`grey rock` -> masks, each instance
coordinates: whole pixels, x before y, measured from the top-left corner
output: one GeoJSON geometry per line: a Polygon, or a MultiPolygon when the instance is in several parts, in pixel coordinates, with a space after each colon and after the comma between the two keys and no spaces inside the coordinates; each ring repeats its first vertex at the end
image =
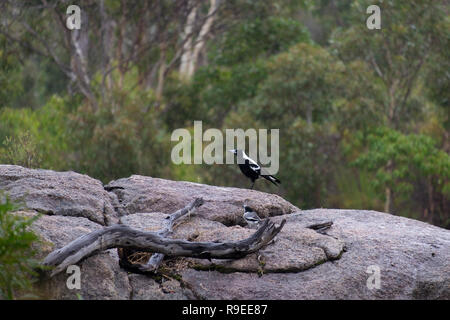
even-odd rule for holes
{"type": "MultiPolygon", "coordinates": [[[[131,291],[127,273],[119,267],[117,249],[112,249],[87,258],[77,264],[80,269],[80,289],[69,289],[66,284],[68,279],[71,275],[67,273],[61,273],[50,279],[43,279],[36,284],[37,294],[39,298],[53,299],[86,299],[90,300],[97,299],[129,299],[131,291]]],[[[32,228],[39,237],[40,241],[35,246],[37,253],[36,259],[43,260],[48,254],[54,250],[62,247],[73,240],[85,234],[102,228],[103,227],[83,217],[52,216],[42,215],[33,223],[32,228]]],[[[30,211],[14,213],[32,217],[38,213],[30,211]]]]}
{"type": "Polygon", "coordinates": [[[10,165],[0,165],[0,190],[6,191],[12,199],[18,199],[23,200],[28,208],[50,215],[56,215],[80,217],[85,217],[92,221],[105,225],[117,222],[118,217],[111,203],[109,193],[104,190],[101,182],[86,175],[79,174],[74,172],[57,172],[49,170],[35,169],[29,169],[18,166],[10,165]]]}
{"type": "MultiPolygon", "coordinates": [[[[225,260],[213,259],[210,263],[208,260],[196,259],[191,260],[195,262],[193,266],[194,269],[219,270],[222,272],[247,272],[262,273],[297,272],[311,268],[330,260],[338,259],[343,251],[344,243],[331,237],[326,236],[309,229],[301,228],[296,224],[286,225],[282,232],[277,236],[275,241],[259,251],[258,253],[251,254],[241,259],[225,260]]],[[[256,231],[243,228],[239,226],[212,230],[203,234],[195,240],[197,241],[231,241],[243,240],[256,231]]]]}
{"type": "Polygon", "coordinates": [[[167,214],[184,207],[196,197],[202,197],[206,202],[196,212],[179,220],[171,237],[193,241],[231,241],[243,239],[251,235],[256,230],[247,228],[242,217],[244,203],[254,207],[262,218],[269,218],[279,224],[283,218],[288,221],[275,241],[256,253],[237,260],[207,260],[187,258],[166,258],[162,267],[172,272],[173,277],[151,277],[129,273],[120,268],[116,251],[112,249],[87,258],[77,264],[81,269],[81,290],[69,290],[66,286],[68,274],[62,273],[36,284],[41,297],[52,299],[309,299],[450,299],[450,231],[418,221],[375,211],[322,209],[301,211],[278,196],[245,189],[216,187],[186,182],[178,182],[139,176],[112,181],[105,190],[99,181],[71,172],[60,173],[47,170],[30,170],[15,166],[0,166],[0,189],[5,189],[15,198],[24,197],[30,210],[15,214],[36,215],[36,211],[47,213],[34,222],[33,228],[42,240],[36,246],[38,259],[42,259],[50,252],[65,245],[80,236],[98,229],[120,217],[122,223],[141,230],[157,231],[165,226],[167,214]],[[374,275],[367,271],[380,269],[380,288],[369,288],[368,281],[374,275]],[[322,234],[308,228],[308,226],[333,220],[333,225],[322,234]]]}
{"type": "MultiPolygon", "coordinates": [[[[255,254],[251,254],[241,259],[227,260],[212,259],[211,262],[204,259],[187,259],[193,268],[210,270],[219,269],[223,272],[234,272],[238,271],[259,273],[276,272],[296,272],[310,268],[327,261],[337,259],[342,254],[344,243],[336,239],[316,232],[297,222],[292,222],[284,227],[283,231],[278,235],[276,241],[255,254]]],[[[181,239],[187,239],[198,242],[229,241],[238,241],[247,238],[256,231],[238,226],[228,227],[218,222],[209,220],[195,215],[191,217],[187,216],[180,220],[171,237],[181,239]]],[[[158,212],[152,213],[137,213],[121,218],[122,223],[134,228],[144,231],[157,231],[165,227],[167,214],[158,212]]]]}
{"type": "Polygon", "coordinates": [[[236,188],[219,187],[189,182],[179,182],[137,175],[133,176],[113,181],[108,184],[106,188],[117,194],[118,198],[127,214],[132,214],[140,212],[156,212],[171,213],[185,206],[196,197],[202,197],[206,203],[198,209],[198,215],[210,220],[218,221],[226,225],[246,224],[242,217],[244,203],[257,210],[261,217],[287,214],[300,210],[279,196],[253,190],[236,188]]]}
{"type": "Polygon", "coordinates": [[[195,297],[191,291],[187,288],[183,288],[179,282],[175,280],[165,280],[160,284],[151,278],[147,276],[138,274],[133,274],[129,276],[132,289],[132,293],[131,300],[182,300],[195,299],[195,297]]]}
{"type": "MultiPolygon", "coordinates": [[[[209,220],[195,215],[187,216],[178,219],[172,235],[170,237],[177,239],[187,239],[191,240],[198,239],[202,234],[209,233],[215,230],[222,230],[231,229],[218,222],[209,220]]],[[[126,216],[121,218],[121,222],[133,228],[144,231],[157,231],[165,227],[167,222],[166,217],[169,215],[159,212],[152,212],[150,213],[138,213],[126,216]]]]}
{"type": "Polygon", "coordinates": [[[300,272],[280,273],[267,273],[259,277],[253,273],[238,272],[226,274],[216,271],[200,271],[188,269],[182,273],[183,279],[199,297],[211,299],[419,299],[450,299],[450,231],[418,221],[375,211],[317,209],[272,219],[287,218],[286,228],[279,236],[289,234],[288,225],[306,226],[331,219],[335,224],[326,232],[329,237],[338,239],[344,243],[346,250],[339,259],[332,260],[300,272]],[[372,273],[367,273],[369,266],[377,266],[380,271],[380,288],[369,289],[367,282],[372,273]]]}

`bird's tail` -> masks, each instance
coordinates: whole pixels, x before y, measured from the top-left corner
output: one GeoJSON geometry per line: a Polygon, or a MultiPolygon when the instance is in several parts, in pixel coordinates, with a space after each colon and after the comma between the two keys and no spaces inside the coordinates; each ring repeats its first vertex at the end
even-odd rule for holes
{"type": "Polygon", "coordinates": [[[271,182],[277,186],[279,185],[277,184],[281,184],[281,181],[275,177],[271,175],[261,175],[262,177],[271,182]]]}

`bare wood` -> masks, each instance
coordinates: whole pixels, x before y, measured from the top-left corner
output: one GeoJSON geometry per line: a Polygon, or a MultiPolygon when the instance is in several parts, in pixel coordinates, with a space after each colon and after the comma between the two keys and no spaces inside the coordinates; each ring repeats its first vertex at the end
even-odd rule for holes
{"type": "MultiPolygon", "coordinates": [[[[172,234],[175,223],[178,219],[186,215],[192,213],[199,207],[203,204],[203,199],[197,198],[185,207],[177,211],[166,218],[168,222],[166,226],[163,230],[159,232],[160,235],[166,237],[172,234]]],[[[156,272],[163,260],[165,255],[161,253],[154,253],[150,258],[148,262],[144,265],[139,265],[138,269],[143,272],[156,272]]]]}
{"type": "Polygon", "coordinates": [[[240,241],[230,242],[192,242],[183,240],[166,238],[155,232],[147,232],[133,229],[125,225],[115,225],[81,236],[60,249],[54,251],[47,256],[43,261],[43,265],[54,267],[50,274],[52,276],[64,270],[70,265],[75,264],[81,260],[98,252],[108,249],[120,247],[129,248],[137,248],[141,251],[145,252],[160,253],[171,256],[180,256],[209,259],[213,258],[220,259],[227,259],[240,258],[244,256],[257,251],[269,243],[282,229],[286,221],[284,219],[278,227],[272,222],[267,219],[257,231],[248,238],[240,241]]]}
{"type": "Polygon", "coordinates": [[[307,226],[307,228],[314,230],[319,233],[324,233],[324,231],[328,230],[333,224],[333,222],[331,221],[327,221],[327,222],[315,224],[307,226]]]}

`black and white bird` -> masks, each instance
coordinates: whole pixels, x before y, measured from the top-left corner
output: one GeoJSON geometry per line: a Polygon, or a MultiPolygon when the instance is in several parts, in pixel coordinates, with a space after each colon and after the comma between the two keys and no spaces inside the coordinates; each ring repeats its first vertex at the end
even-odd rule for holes
{"type": "Polygon", "coordinates": [[[234,149],[228,151],[235,154],[238,158],[238,164],[240,169],[242,173],[252,181],[251,189],[253,189],[255,181],[261,176],[267,180],[278,186],[282,182],[274,176],[268,174],[264,174],[260,166],[254,160],[247,156],[243,150],[234,149]]]}
{"type": "Polygon", "coordinates": [[[246,205],[244,205],[244,212],[243,217],[247,223],[251,226],[254,226],[258,224],[262,221],[260,217],[258,215],[255,210],[254,210],[250,207],[246,205]]]}

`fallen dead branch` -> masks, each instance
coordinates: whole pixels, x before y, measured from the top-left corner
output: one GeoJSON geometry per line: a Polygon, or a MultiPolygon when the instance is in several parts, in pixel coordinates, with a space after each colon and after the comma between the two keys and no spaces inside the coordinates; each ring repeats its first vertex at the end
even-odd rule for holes
{"type": "MultiPolygon", "coordinates": [[[[179,256],[210,259],[231,259],[240,258],[244,256],[257,251],[268,244],[282,229],[286,221],[284,219],[278,227],[268,219],[264,221],[259,229],[252,235],[248,238],[240,241],[228,242],[193,242],[176,239],[171,239],[167,237],[173,227],[174,221],[178,218],[189,212],[200,203],[193,201],[191,209],[185,210],[185,208],[171,215],[169,224],[166,228],[159,232],[147,232],[134,229],[125,225],[119,224],[104,228],[79,237],[62,248],[54,251],[47,256],[43,261],[43,265],[53,267],[49,276],[53,276],[64,270],[69,266],[77,263],[87,257],[104,250],[114,248],[133,248],[143,252],[147,252],[158,253],[169,256],[179,256]]],[[[162,257],[157,255],[155,262],[151,262],[151,266],[159,264],[158,260],[162,257]]]]}
{"type": "MultiPolygon", "coordinates": [[[[146,263],[131,263],[129,259],[129,255],[130,251],[134,254],[141,254],[142,257],[142,252],[136,252],[135,249],[125,249],[121,248],[119,252],[120,262],[121,266],[131,271],[142,272],[144,273],[149,272],[156,272],[158,268],[164,259],[165,255],[161,253],[155,253],[151,255],[148,259],[146,263]]],[[[203,199],[197,198],[185,207],[171,214],[166,218],[167,222],[165,228],[158,232],[158,234],[164,237],[170,237],[173,232],[174,226],[177,221],[184,216],[193,214],[197,208],[203,204],[203,199]]]]}

